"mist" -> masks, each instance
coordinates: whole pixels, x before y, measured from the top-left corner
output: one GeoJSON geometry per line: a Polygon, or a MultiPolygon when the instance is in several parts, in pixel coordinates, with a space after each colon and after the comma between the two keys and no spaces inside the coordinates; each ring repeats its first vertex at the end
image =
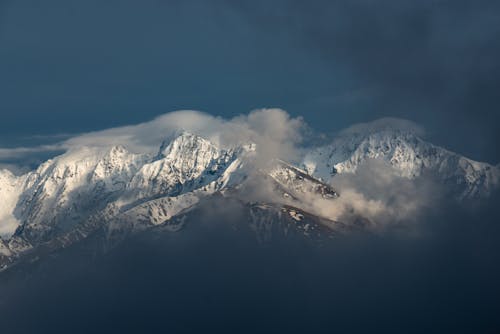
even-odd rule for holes
{"type": "Polygon", "coordinates": [[[414,179],[409,179],[401,176],[399,172],[387,162],[380,159],[370,159],[359,166],[355,173],[348,173],[336,175],[332,180],[332,184],[338,191],[340,195],[338,199],[329,205],[322,206],[321,202],[317,202],[319,210],[329,216],[334,216],[337,221],[348,221],[358,214],[370,220],[372,228],[387,227],[387,225],[402,225],[411,230],[421,219],[424,212],[444,210],[449,200],[445,195],[454,195],[451,191],[446,189],[444,185],[440,183],[438,177],[430,173],[425,173],[414,179]]]}

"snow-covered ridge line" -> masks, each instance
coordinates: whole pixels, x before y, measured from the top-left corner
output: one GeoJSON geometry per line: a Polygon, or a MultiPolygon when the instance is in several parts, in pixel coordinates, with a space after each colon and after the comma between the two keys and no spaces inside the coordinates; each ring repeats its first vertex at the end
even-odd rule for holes
{"type": "MultiPolygon", "coordinates": [[[[254,173],[257,149],[254,143],[223,149],[195,134],[182,132],[162,143],[156,154],[136,154],[119,145],[107,148],[84,147],[72,150],[45,162],[33,171],[18,177],[7,171],[0,170],[0,240],[0,264],[9,262],[18,255],[42,244],[67,245],[86,237],[97,229],[103,229],[114,238],[117,234],[161,225],[185,211],[195,208],[202,198],[223,192],[240,187],[251,177],[267,177],[279,184],[281,197],[288,194],[296,207],[301,207],[301,200],[316,198],[334,200],[340,195],[331,187],[332,179],[339,173],[355,173],[360,166],[370,159],[382,159],[396,169],[402,177],[413,179],[427,172],[436,173],[444,184],[452,186],[459,199],[482,198],[500,187],[500,172],[499,167],[474,161],[424,141],[415,132],[384,129],[365,133],[357,132],[342,135],[329,145],[311,148],[299,168],[276,158],[267,173],[254,173]]],[[[182,224],[174,224],[171,229],[181,228],[182,224]]],[[[319,217],[319,212],[308,212],[319,217]]],[[[284,204],[276,199],[276,204],[284,204]]]]}
{"type": "Polygon", "coordinates": [[[304,170],[289,164],[277,158],[274,168],[270,169],[269,176],[281,186],[289,191],[293,197],[300,197],[300,193],[311,195],[320,195],[324,198],[334,198],[338,197],[338,193],[328,184],[319,179],[313,177],[304,170]]]}
{"type": "Polygon", "coordinates": [[[377,132],[370,132],[366,134],[356,133],[352,135],[341,136],[328,145],[316,148],[306,155],[303,162],[304,168],[309,174],[329,181],[336,173],[355,173],[358,167],[370,159],[380,159],[388,163],[396,169],[402,177],[413,179],[425,173],[430,172],[435,174],[446,184],[456,188],[458,199],[486,197],[500,186],[500,170],[498,166],[472,160],[423,140],[415,132],[387,129],[377,132]]]}
{"type": "Polygon", "coordinates": [[[50,232],[56,230],[60,232],[71,229],[82,221],[90,217],[92,212],[102,209],[111,201],[120,206],[161,196],[176,195],[204,187],[216,181],[211,191],[227,185],[231,176],[223,173],[229,168],[233,170],[237,169],[240,157],[250,149],[221,150],[203,138],[184,132],[167,144],[163,144],[157,156],[130,153],[122,146],[114,146],[107,150],[84,147],[78,150],[73,150],[47,161],[28,174],[18,177],[7,171],[0,172],[0,192],[3,199],[0,209],[0,228],[3,228],[2,235],[7,237],[16,231],[31,240],[50,238],[50,232]]]}

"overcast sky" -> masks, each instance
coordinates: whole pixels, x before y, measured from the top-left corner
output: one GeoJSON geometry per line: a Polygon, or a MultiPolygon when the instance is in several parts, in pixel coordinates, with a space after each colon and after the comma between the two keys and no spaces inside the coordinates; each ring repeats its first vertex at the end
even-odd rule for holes
{"type": "Polygon", "coordinates": [[[426,128],[431,141],[475,159],[500,163],[499,137],[500,33],[498,1],[379,0],[325,1],[276,0],[236,1],[84,0],[0,0],[0,147],[15,146],[39,142],[39,138],[27,140],[35,135],[57,135],[82,132],[147,121],[166,112],[182,109],[194,109],[229,118],[262,107],[280,107],[294,116],[302,115],[313,128],[323,132],[335,132],[354,123],[390,116],[411,119],[426,128]]]}

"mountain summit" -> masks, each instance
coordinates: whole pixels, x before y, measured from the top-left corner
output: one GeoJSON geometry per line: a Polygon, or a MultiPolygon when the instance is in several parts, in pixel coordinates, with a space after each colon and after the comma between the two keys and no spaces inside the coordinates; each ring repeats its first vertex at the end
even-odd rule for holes
{"type": "Polygon", "coordinates": [[[328,145],[311,148],[297,167],[280,160],[273,160],[266,169],[258,165],[255,158],[259,148],[252,144],[223,149],[206,139],[192,133],[182,132],[161,144],[157,154],[133,154],[121,145],[106,149],[87,147],[71,150],[42,164],[37,169],[18,177],[5,170],[0,170],[0,267],[7,267],[25,255],[35,253],[41,248],[54,250],[74,243],[96,233],[101,233],[107,240],[116,241],[133,232],[156,227],[172,231],[181,230],[187,220],[191,219],[199,204],[212,198],[223,198],[234,200],[245,210],[245,220],[260,240],[266,240],[275,227],[287,233],[293,231],[308,238],[322,238],[370,223],[360,214],[353,225],[328,215],[328,210],[318,210],[318,202],[328,209],[344,196],[331,186],[337,174],[355,174],[358,168],[371,159],[381,159],[390,164],[402,178],[414,179],[427,172],[435,173],[442,183],[450,186],[459,200],[485,197],[498,188],[500,172],[497,166],[476,162],[426,142],[412,132],[383,129],[375,132],[344,134],[328,145]]]}
{"type": "Polygon", "coordinates": [[[369,159],[380,159],[392,166],[400,176],[409,179],[414,179],[426,173],[432,173],[446,185],[454,188],[454,195],[460,199],[482,198],[489,195],[498,188],[500,181],[500,171],[498,166],[493,166],[487,163],[477,162],[425,141],[413,131],[385,128],[380,130],[363,133],[357,132],[339,136],[331,144],[313,149],[304,159],[303,163],[304,167],[309,174],[330,181],[336,174],[353,173],[369,159]]]}

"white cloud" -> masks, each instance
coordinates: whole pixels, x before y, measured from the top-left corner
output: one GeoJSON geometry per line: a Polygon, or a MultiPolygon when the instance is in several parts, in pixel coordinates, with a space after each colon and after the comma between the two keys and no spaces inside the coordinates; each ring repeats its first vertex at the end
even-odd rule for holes
{"type": "Polygon", "coordinates": [[[20,158],[25,156],[42,152],[47,152],[60,150],[64,147],[60,144],[56,144],[54,145],[48,145],[29,147],[24,147],[4,148],[0,148],[0,160],[15,159],[20,158]]]}
{"type": "MultiPolygon", "coordinates": [[[[167,113],[147,122],[97,131],[76,135],[63,141],[54,144],[32,147],[0,148],[0,162],[5,161],[21,160],[38,154],[89,147],[106,148],[116,145],[122,145],[135,153],[153,153],[157,151],[164,140],[183,130],[199,135],[210,140],[215,144],[225,148],[251,142],[256,143],[259,156],[264,160],[276,157],[291,160],[296,156],[295,145],[302,140],[302,131],[306,126],[301,118],[293,118],[286,112],[280,109],[260,109],[253,111],[246,115],[242,115],[229,119],[213,116],[203,112],[187,110],[167,113]]],[[[13,165],[9,165],[11,170],[13,165]]]]}
{"type": "Polygon", "coordinates": [[[387,130],[397,130],[406,131],[421,136],[425,136],[425,130],[419,125],[412,121],[398,118],[387,117],[368,122],[355,124],[341,131],[339,135],[344,135],[367,134],[387,130]]]}
{"type": "Polygon", "coordinates": [[[120,127],[93,132],[77,136],[62,143],[63,147],[70,148],[85,146],[109,146],[121,144],[134,151],[141,152],[149,152],[157,150],[162,142],[180,130],[188,131],[208,139],[221,147],[231,147],[242,143],[255,142],[265,156],[271,153],[280,156],[288,156],[294,154],[293,146],[302,139],[301,132],[305,125],[301,118],[292,118],[284,111],[280,109],[260,109],[251,112],[247,115],[241,115],[229,120],[196,111],[179,111],[168,113],[158,117],[151,121],[136,125],[120,127]]]}
{"type": "Polygon", "coordinates": [[[370,220],[376,228],[400,223],[416,222],[424,215],[428,213],[440,203],[443,197],[443,190],[434,179],[432,175],[424,175],[412,180],[403,177],[388,163],[379,159],[371,159],[360,165],[355,174],[348,173],[337,175],[332,179],[332,185],[340,193],[340,197],[334,201],[314,201],[314,208],[324,215],[332,219],[346,222],[357,216],[361,216],[370,220]]]}

